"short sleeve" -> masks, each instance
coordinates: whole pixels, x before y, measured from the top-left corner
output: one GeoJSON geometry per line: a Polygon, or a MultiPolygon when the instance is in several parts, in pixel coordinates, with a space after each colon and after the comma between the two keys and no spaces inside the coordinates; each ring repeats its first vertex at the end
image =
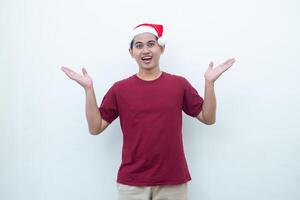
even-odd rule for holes
{"type": "Polygon", "coordinates": [[[114,89],[114,84],[107,92],[103,98],[101,103],[98,109],[99,109],[102,118],[109,123],[113,122],[119,115],[117,103],[116,97],[114,89]]]}
{"type": "Polygon", "coordinates": [[[182,109],[186,114],[192,117],[195,117],[201,112],[204,99],[203,101],[203,99],[198,93],[196,89],[184,78],[183,77],[184,87],[184,93],[182,109]]]}

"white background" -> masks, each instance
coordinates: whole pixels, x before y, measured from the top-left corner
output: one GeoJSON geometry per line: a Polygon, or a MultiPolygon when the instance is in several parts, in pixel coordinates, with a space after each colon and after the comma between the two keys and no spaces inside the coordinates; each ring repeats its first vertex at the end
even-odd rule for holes
{"type": "Polygon", "coordinates": [[[0,133],[0,200],[82,200],[117,199],[116,179],[117,171],[121,161],[121,152],[122,140],[119,119],[115,120],[101,135],[93,136],[89,134],[85,117],[85,92],[77,83],[70,80],[59,68],[63,65],[68,66],[80,73],[83,66],[93,78],[98,105],[110,86],[116,81],[130,76],[138,71],[138,67],[128,52],[130,30],[137,24],[145,22],[164,24],[168,41],[165,54],[161,58],[161,70],[186,77],[202,96],[204,93],[204,73],[211,60],[218,64],[231,57],[236,57],[236,63],[218,79],[215,86],[217,101],[217,123],[212,126],[203,125],[199,121],[184,114],[183,129],[185,152],[192,178],[189,187],[189,200],[283,200],[300,200],[300,130],[299,126],[300,112],[299,74],[300,30],[299,2],[292,0],[279,1],[261,0],[242,1],[236,0],[184,1],[152,1],[136,0],[132,1],[66,0],[0,0],[0,65],[1,69],[0,88],[1,92],[0,133]]]}

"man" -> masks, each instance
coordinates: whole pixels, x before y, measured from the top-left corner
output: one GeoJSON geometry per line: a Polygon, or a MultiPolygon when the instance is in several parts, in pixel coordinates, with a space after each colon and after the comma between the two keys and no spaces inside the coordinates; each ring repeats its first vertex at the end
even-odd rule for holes
{"type": "Polygon", "coordinates": [[[161,200],[165,199],[178,200],[187,200],[187,184],[191,179],[185,157],[182,138],[182,110],[191,117],[195,117],[204,124],[210,125],[215,123],[216,117],[216,100],[214,90],[214,83],[222,73],[232,66],[235,61],[232,57],[214,69],[212,61],[205,73],[205,89],[204,100],[197,91],[184,77],[161,71],[159,64],[160,56],[164,53],[165,47],[163,36],[163,26],[155,24],[140,24],[133,29],[129,51],[131,57],[135,59],[139,67],[138,73],[114,83],[105,95],[99,107],[97,105],[92,80],[84,67],[82,70],[83,76],[68,68],[62,67],[67,76],[81,85],[85,89],[86,97],[86,116],[90,133],[95,135],[100,133],[119,116],[123,137],[122,162],[118,172],[117,185],[119,193],[119,199],[126,200],[138,199],[143,200],[161,200]]]}

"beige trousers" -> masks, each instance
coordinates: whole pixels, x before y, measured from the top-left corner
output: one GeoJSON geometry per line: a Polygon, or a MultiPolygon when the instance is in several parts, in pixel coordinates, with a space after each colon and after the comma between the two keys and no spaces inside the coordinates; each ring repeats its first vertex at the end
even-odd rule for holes
{"type": "Polygon", "coordinates": [[[187,196],[188,182],[185,183],[176,185],[170,185],[148,186],[131,186],[123,184],[117,183],[118,195],[118,200],[187,200],[187,196]]]}

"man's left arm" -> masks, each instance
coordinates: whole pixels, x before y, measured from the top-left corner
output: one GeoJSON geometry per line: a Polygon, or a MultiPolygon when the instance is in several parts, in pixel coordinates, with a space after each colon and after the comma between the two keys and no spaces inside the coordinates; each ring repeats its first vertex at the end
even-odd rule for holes
{"type": "Polygon", "coordinates": [[[198,114],[197,119],[203,123],[209,125],[214,124],[216,120],[216,99],[215,95],[214,86],[215,81],[219,78],[219,76],[232,66],[236,59],[232,58],[226,61],[218,66],[214,68],[213,67],[213,62],[210,63],[208,68],[206,72],[205,73],[205,88],[204,101],[203,103],[201,112],[198,114]]]}

